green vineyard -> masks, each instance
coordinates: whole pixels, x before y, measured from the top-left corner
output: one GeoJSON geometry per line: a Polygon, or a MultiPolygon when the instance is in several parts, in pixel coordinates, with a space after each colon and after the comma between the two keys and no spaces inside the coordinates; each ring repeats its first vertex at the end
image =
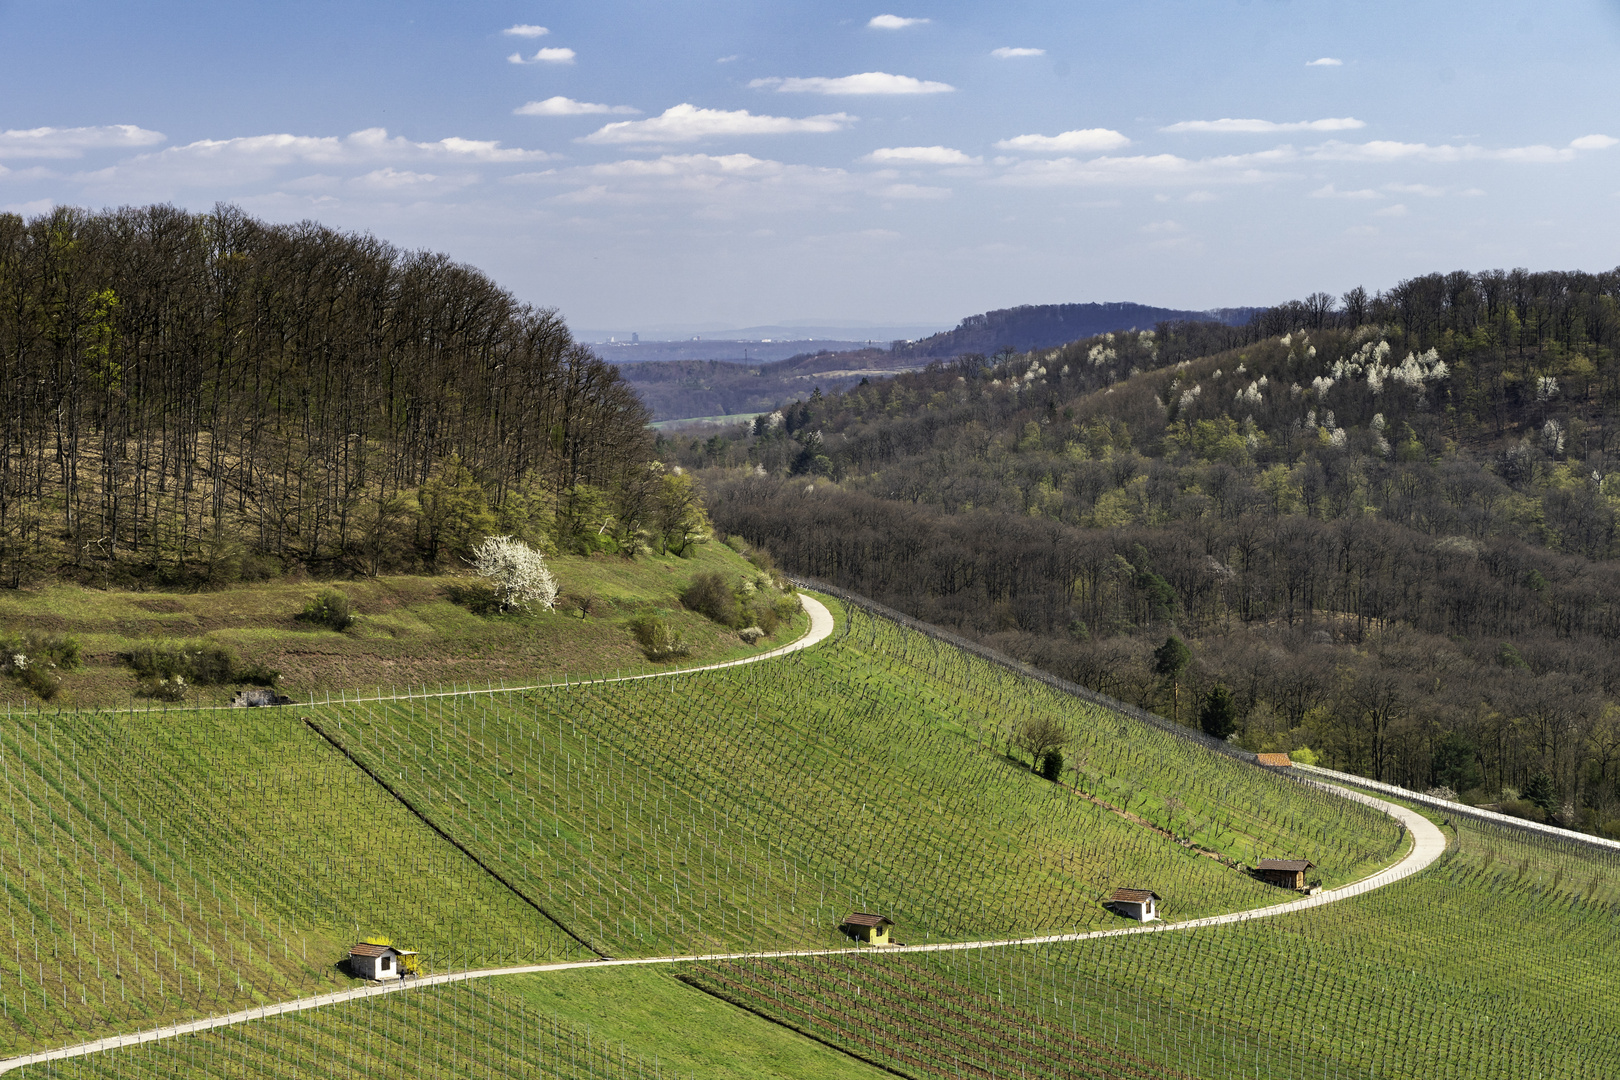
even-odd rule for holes
{"type": "Polygon", "coordinates": [[[1330,883],[1361,875],[1395,855],[1403,837],[1389,818],[1183,742],[866,615],[852,615],[838,641],[765,664],[652,679],[285,709],[12,715],[0,743],[11,828],[0,838],[11,945],[0,957],[5,1049],[14,1053],[349,985],[338,964],[355,937],[380,933],[419,951],[429,972],[586,958],[848,945],[835,928],[851,908],[888,912],[910,944],[1090,929],[1120,922],[1099,903],[1118,885],[1154,887],[1172,919],[1265,905],[1285,896],[1229,865],[1268,853],[1310,857],[1330,883]],[[1073,767],[1054,785],[1006,753],[1015,724],[1037,713],[1059,717],[1072,733],[1073,767]]]}
{"type": "Polygon", "coordinates": [[[1285,1078],[1418,1077],[1613,1077],[1620,1069],[1620,1006],[1609,989],[1620,952],[1614,905],[1620,898],[1620,859],[1471,822],[1456,829],[1457,845],[1443,861],[1412,880],[1350,900],[1266,920],[1193,930],[1030,947],[910,955],[748,960],[697,965],[686,977],[699,987],[879,1063],[916,1077],[1110,1077],[1122,1075],[1285,1078]],[[893,1016],[893,1026],[875,1032],[872,1015],[893,1016]]]}

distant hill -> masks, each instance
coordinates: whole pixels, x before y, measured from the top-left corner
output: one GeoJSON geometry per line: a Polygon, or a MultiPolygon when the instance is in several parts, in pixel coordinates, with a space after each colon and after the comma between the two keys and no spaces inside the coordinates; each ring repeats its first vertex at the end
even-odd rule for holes
{"type": "Polygon", "coordinates": [[[893,354],[887,349],[872,348],[838,352],[822,350],[768,363],[673,359],[661,362],[619,362],[620,376],[638,393],[656,421],[737,416],[745,420],[760,412],[769,412],[785,402],[807,397],[818,387],[825,393],[840,392],[858,384],[862,378],[875,378],[918,367],[922,364],[893,354]]]}
{"type": "MultiPolygon", "coordinates": [[[[805,339],[789,340],[725,339],[695,339],[680,341],[597,342],[586,346],[598,357],[616,365],[677,361],[717,361],[756,365],[781,361],[796,356],[826,352],[849,352],[867,348],[869,343],[863,340],[805,339]]],[[[886,349],[891,342],[885,339],[877,343],[886,349]]]]}
{"type": "Polygon", "coordinates": [[[1167,321],[1201,321],[1243,326],[1262,308],[1246,307],[1193,311],[1162,308],[1129,302],[1029,305],[991,311],[963,319],[955,329],[910,342],[895,344],[895,353],[920,358],[942,358],[977,352],[988,356],[1007,348],[1017,351],[1055,347],[1081,338],[1108,332],[1151,328],[1157,323],[1167,321]]]}

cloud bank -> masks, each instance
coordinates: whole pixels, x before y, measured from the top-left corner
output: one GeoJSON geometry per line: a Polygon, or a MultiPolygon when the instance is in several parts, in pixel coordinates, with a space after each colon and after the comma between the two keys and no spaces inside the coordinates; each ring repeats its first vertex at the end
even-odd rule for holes
{"type": "Polygon", "coordinates": [[[754,79],[748,84],[750,88],[772,88],[781,93],[811,93],[840,96],[867,95],[908,95],[950,92],[956,89],[947,83],[920,80],[913,77],[877,72],[868,72],[843,77],[769,78],[754,79]]]}
{"type": "Polygon", "coordinates": [[[959,150],[937,145],[927,146],[881,148],[871,152],[863,160],[879,164],[971,165],[981,163],[982,159],[970,156],[959,150]]]}
{"type": "Polygon", "coordinates": [[[1043,153],[1066,153],[1113,150],[1128,144],[1130,140],[1120,132],[1104,128],[1070,130],[1051,137],[1032,133],[999,141],[993,145],[998,149],[1013,151],[1043,153]]]}
{"type": "Polygon", "coordinates": [[[660,116],[638,121],[623,121],[609,124],[579,141],[594,144],[674,143],[729,136],[836,132],[856,121],[856,117],[843,113],[827,114],[802,118],[787,118],[753,114],[745,110],[732,111],[700,108],[689,103],[682,103],[668,109],[660,116]]]}
{"type": "Polygon", "coordinates": [[[530,24],[517,24],[501,31],[502,35],[526,38],[537,38],[550,33],[547,27],[530,24]]]}
{"type": "Polygon", "coordinates": [[[1365,127],[1365,123],[1352,117],[1343,117],[1293,122],[1276,122],[1259,119],[1242,119],[1226,118],[1209,121],[1184,121],[1167,126],[1159,130],[1168,133],[1276,133],[1301,131],[1322,132],[1353,130],[1365,127]]]}
{"type": "Polygon", "coordinates": [[[113,148],[132,148],[150,146],[166,141],[161,133],[126,124],[64,128],[46,127],[0,131],[0,158],[50,158],[61,159],[81,157],[86,150],[113,148]]]}
{"type": "Polygon", "coordinates": [[[991,55],[999,59],[1008,59],[1028,57],[1036,57],[1045,55],[1046,50],[1042,48],[1018,47],[1002,47],[992,50],[991,55]]]}

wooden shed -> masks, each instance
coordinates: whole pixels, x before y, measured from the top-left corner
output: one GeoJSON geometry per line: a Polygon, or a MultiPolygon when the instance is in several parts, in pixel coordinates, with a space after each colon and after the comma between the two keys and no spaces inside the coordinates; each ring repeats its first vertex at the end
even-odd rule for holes
{"type": "Polygon", "coordinates": [[[1315,867],[1313,863],[1307,860],[1293,860],[1261,859],[1255,868],[1254,875],[1261,880],[1277,886],[1299,890],[1305,889],[1305,872],[1315,867]]]}
{"type": "Polygon", "coordinates": [[[892,945],[891,932],[895,924],[888,918],[880,915],[862,912],[853,912],[840,925],[840,930],[858,941],[873,945],[892,945]]]}
{"type": "Polygon", "coordinates": [[[1258,753],[1256,756],[1258,765],[1275,768],[1290,768],[1294,764],[1287,753],[1258,753]]]}
{"type": "Polygon", "coordinates": [[[351,972],[360,977],[380,981],[399,979],[405,977],[404,959],[418,955],[414,950],[398,949],[391,946],[363,942],[352,946],[349,952],[348,961],[351,972]]]}
{"type": "Polygon", "coordinates": [[[1117,914],[1144,922],[1158,920],[1157,905],[1163,898],[1151,890],[1120,888],[1114,892],[1105,906],[1117,914]]]}

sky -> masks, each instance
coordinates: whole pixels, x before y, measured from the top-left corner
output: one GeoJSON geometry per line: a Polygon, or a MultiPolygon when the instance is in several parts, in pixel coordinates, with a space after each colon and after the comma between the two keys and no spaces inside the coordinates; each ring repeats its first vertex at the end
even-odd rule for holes
{"type": "Polygon", "coordinates": [[[480,268],[525,302],[558,309],[580,331],[674,335],[764,324],[951,326],[967,314],[1020,304],[1126,300],[1179,308],[1259,305],[1460,268],[1611,269],[1620,261],[1620,0],[1550,4],[1410,0],[1350,4],[1275,0],[1117,3],[737,2],[185,2],[0,0],[0,209],[31,216],[65,204],[91,208],[164,202],[201,211],[227,201],[271,222],[307,220],[373,233],[403,249],[432,248],[480,268]]]}

